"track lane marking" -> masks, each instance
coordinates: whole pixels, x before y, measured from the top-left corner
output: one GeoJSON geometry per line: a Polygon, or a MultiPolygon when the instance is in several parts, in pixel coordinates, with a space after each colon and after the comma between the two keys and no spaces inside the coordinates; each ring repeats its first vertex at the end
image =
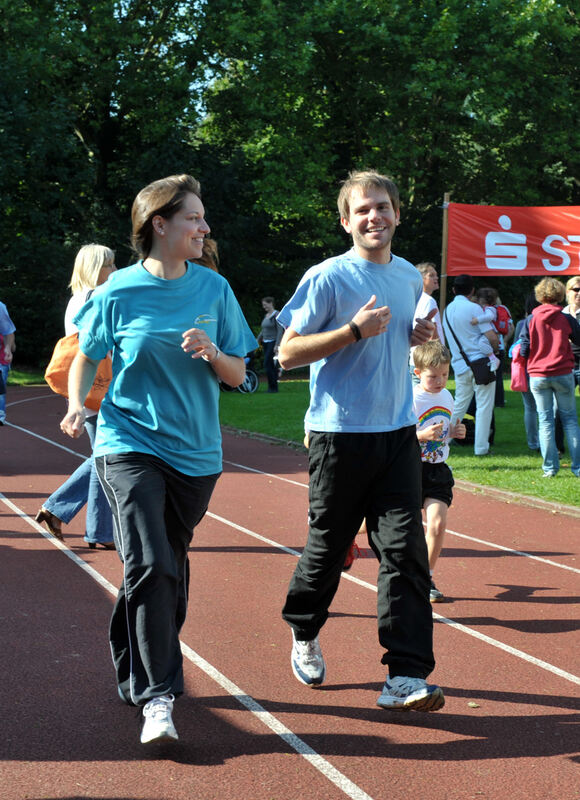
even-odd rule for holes
{"type": "MultiPolygon", "coordinates": [[[[532,664],[580,686],[580,677],[573,674],[504,643],[478,631],[453,620],[440,615],[433,611],[433,617],[439,622],[450,625],[458,630],[532,664]]],[[[208,511],[206,515],[221,523],[233,528],[260,541],[297,557],[301,556],[299,552],[284,546],[225,518],[208,511]]],[[[348,573],[344,573],[340,579],[352,582],[377,593],[377,586],[348,573]]]]}
{"type": "MultiPolygon", "coordinates": [[[[559,668],[522,651],[503,643],[460,623],[433,612],[434,619],[448,625],[543,669],[572,682],[580,685],[580,677],[559,668]]],[[[546,564],[577,573],[580,573],[579,569],[560,564],[547,559],[490,542],[446,529],[450,534],[516,555],[526,557],[546,564]]],[[[300,556],[299,552],[285,546],[222,517],[208,511],[206,515],[274,547],[296,557],[300,556]]],[[[247,471],[302,487],[307,489],[309,485],[224,459],[225,463],[247,471]]],[[[81,458],[86,457],[59,444],[36,434],[24,428],[7,423],[7,424],[81,458]]],[[[343,578],[359,585],[377,593],[377,587],[352,575],[345,573],[343,578]]],[[[50,538],[54,538],[41,529],[42,534],[50,538]]],[[[55,540],[65,551],[69,550],[59,542],[55,540]]],[[[0,492],[0,498],[5,498],[0,492]]],[[[32,521],[35,527],[38,524],[32,521]]]]}
{"type": "MultiPolygon", "coordinates": [[[[517,550],[485,540],[456,532],[450,529],[446,529],[447,534],[468,540],[495,549],[501,550],[511,554],[528,558],[561,569],[580,574],[580,569],[525,552],[517,550]]],[[[85,460],[88,456],[79,453],[55,441],[42,436],[27,429],[6,421],[5,425],[16,429],[79,458],[85,460]]],[[[226,463],[249,472],[271,478],[303,488],[308,489],[308,484],[296,481],[277,475],[224,459],[224,463],[226,463]]]]}
{"type": "MultiPolygon", "coordinates": [[[[251,696],[246,693],[209,662],[184,642],[180,641],[181,651],[186,658],[229,694],[242,706],[256,717],[262,724],[273,732],[292,749],[312,765],[321,775],[332,783],[352,800],[372,800],[374,799],[295,734],[251,696]]],[[[7,507],[66,555],[74,564],[82,569],[94,580],[116,599],[118,592],[117,588],[96,570],[51,534],[44,529],[0,492],[0,499],[7,507]]],[[[287,548],[283,548],[289,552],[299,554],[287,548]]]]}
{"type": "MultiPolygon", "coordinates": [[[[571,566],[562,564],[551,560],[522,551],[517,550],[485,540],[457,532],[447,528],[445,532],[450,535],[458,537],[496,549],[502,550],[511,554],[528,558],[562,569],[574,572],[580,575],[580,568],[576,568],[571,566]]],[[[259,474],[308,489],[308,485],[302,482],[298,482],[284,477],[269,473],[234,462],[224,460],[224,462],[244,470],[254,473],[259,474]]],[[[424,527],[426,522],[423,522],[424,527]]]]}

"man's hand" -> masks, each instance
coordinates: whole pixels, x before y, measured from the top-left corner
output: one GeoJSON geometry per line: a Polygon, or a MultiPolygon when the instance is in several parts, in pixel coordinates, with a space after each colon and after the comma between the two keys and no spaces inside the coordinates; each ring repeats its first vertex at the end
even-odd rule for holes
{"type": "Polygon", "coordinates": [[[385,306],[374,308],[376,301],[376,295],[372,295],[368,302],[359,309],[353,317],[352,320],[359,328],[362,338],[369,338],[384,333],[391,319],[392,315],[389,307],[385,306]]]}
{"type": "Polygon", "coordinates": [[[450,438],[464,439],[466,435],[466,426],[462,422],[458,422],[450,426],[449,434],[450,438]]]}
{"type": "Polygon", "coordinates": [[[433,308],[425,318],[418,318],[412,332],[410,342],[411,346],[416,346],[431,340],[436,332],[436,325],[431,321],[439,309],[433,308]]]}

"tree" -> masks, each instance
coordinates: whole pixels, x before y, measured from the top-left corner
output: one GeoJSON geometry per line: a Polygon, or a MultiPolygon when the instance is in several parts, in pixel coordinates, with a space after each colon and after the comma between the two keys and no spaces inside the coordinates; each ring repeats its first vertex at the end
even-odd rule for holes
{"type": "Polygon", "coordinates": [[[545,0],[487,0],[442,2],[438,0],[372,0],[281,3],[273,0],[208,0],[201,37],[214,77],[204,96],[207,113],[199,134],[204,141],[218,148],[222,159],[245,164],[254,189],[256,206],[268,216],[270,232],[279,242],[278,270],[287,273],[286,242],[325,256],[338,245],[335,205],[338,182],[350,169],[371,166],[394,176],[402,191],[402,225],[397,234],[397,251],[413,260],[439,260],[442,193],[450,190],[455,201],[512,204],[578,203],[578,130],[574,100],[578,87],[578,21],[571,4],[545,0]]]}
{"type": "Polygon", "coordinates": [[[0,235],[3,247],[0,277],[3,298],[13,313],[18,330],[19,360],[45,364],[56,340],[62,333],[62,321],[75,252],[84,242],[95,241],[114,247],[120,266],[131,260],[128,244],[130,207],[135,192],[149,181],[173,172],[192,171],[193,151],[187,140],[198,101],[195,78],[203,74],[195,46],[197,16],[190,13],[196,7],[169,0],[103,0],[99,4],[84,0],[40,0],[13,5],[3,0],[0,37],[4,58],[0,67],[0,132],[4,155],[0,168],[3,207],[0,212],[0,235]]]}

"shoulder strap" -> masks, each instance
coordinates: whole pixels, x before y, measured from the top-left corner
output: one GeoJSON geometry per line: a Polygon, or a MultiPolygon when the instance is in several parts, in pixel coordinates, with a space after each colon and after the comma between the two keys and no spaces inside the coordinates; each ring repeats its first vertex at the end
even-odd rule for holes
{"type": "Polygon", "coordinates": [[[460,354],[468,366],[471,367],[471,363],[464,351],[459,340],[458,339],[449,321],[447,313],[447,306],[444,311],[444,318],[450,331],[451,332],[456,343],[459,349],[460,354]]]}

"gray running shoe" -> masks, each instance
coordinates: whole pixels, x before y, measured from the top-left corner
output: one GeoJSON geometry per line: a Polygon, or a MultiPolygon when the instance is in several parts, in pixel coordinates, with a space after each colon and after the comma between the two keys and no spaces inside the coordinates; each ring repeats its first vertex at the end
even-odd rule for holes
{"type": "Polygon", "coordinates": [[[428,712],[440,710],[445,704],[443,692],[439,686],[427,684],[424,679],[404,676],[397,676],[386,680],[381,694],[377,701],[378,706],[385,709],[402,711],[413,710],[428,712]]]}
{"type": "Polygon", "coordinates": [[[430,602],[433,603],[444,602],[445,598],[444,594],[438,590],[433,581],[431,579],[430,594],[430,602]]]}

